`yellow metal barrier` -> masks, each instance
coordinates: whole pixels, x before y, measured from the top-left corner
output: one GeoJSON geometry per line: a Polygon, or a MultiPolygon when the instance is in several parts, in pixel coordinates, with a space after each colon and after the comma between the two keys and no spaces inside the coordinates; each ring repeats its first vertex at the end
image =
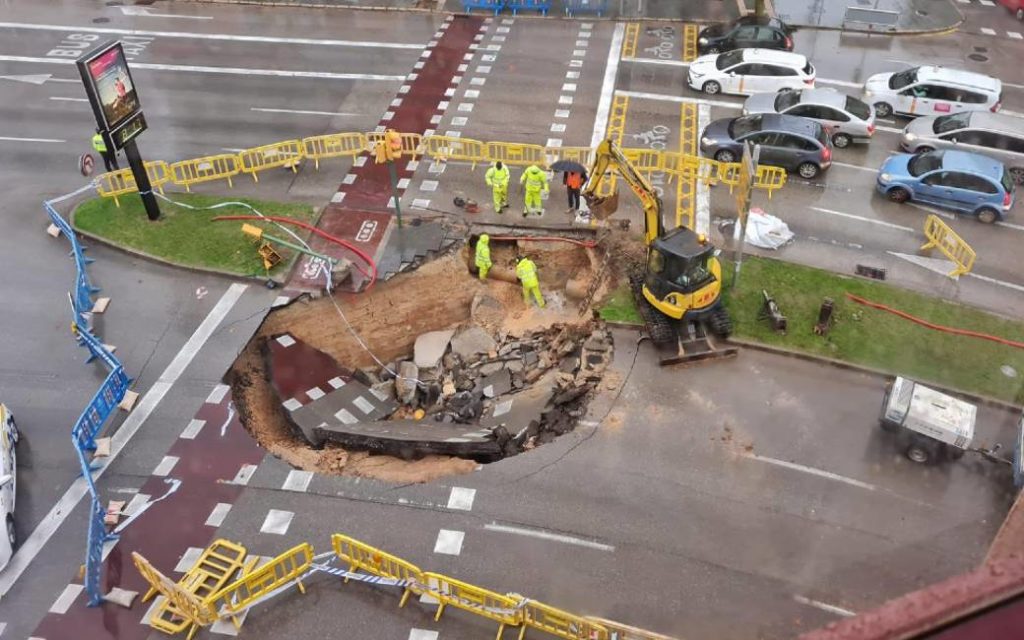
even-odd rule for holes
{"type": "Polygon", "coordinates": [[[241,172],[251,174],[255,181],[258,182],[257,172],[273,168],[282,167],[290,168],[294,173],[303,158],[303,143],[299,140],[288,140],[243,150],[238,155],[241,172]]]}
{"type": "Polygon", "coordinates": [[[661,151],[651,149],[633,148],[623,148],[622,153],[638,172],[645,173],[665,171],[665,167],[666,154],[661,151]]]}
{"type": "Polygon", "coordinates": [[[920,250],[928,250],[936,247],[949,259],[957,266],[947,275],[952,278],[968,273],[972,270],[976,257],[976,252],[947,224],[934,214],[930,214],[925,220],[924,233],[928,241],[920,250]]]}
{"type": "Polygon", "coordinates": [[[418,585],[424,584],[422,571],[414,565],[402,559],[342,534],[332,534],[332,545],[335,552],[338,557],[349,564],[349,572],[360,570],[373,575],[393,579],[410,581],[403,593],[399,606],[403,607],[412,592],[421,590],[418,585]]]}
{"type": "Polygon", "coordinates": [[[444,161],[451,160],[472,162],[473,169],[478,162],[487,162],[487,157],[484,143],[476,140],[443,136],[429,136],[423,139],[424,153],[437,161],[444,161]]]}
{"type": "MultiPolygon", "coordinates": [[[[129,167],[112,172],[108,172],[97,176],[97,192],[104,197],[114,197],[116,206],[120,207],[118,196],[139,191],[133,173],[129,167]]],[[[145,161],[145,167],[152,187],[163,194],[163,185],[170,181],[168,166],[164,161],[145,161]]]]}
{"type": "Polygon", "coordinates": [[[617,640],[676,640],[675,638],[641,629],[605,619],[593,617],[588,617],[587,619],[604,627],[608,630],[610,638],[617,640]]]}
{"type": "Polygon", "coordinates": [[[161,594],[181,618],[169,620],[153,617],[150,621],[151,627],[168,634],[176,634],[190,626],[188,640],[192,638],[200,626],[212,624],[217,618],[216,612],[204,601],[180,585],[173,582],[154,567],[140,553],[132,552],[133,563],[151,587],[150,591],[161,594]]]}
{"type": "Polygon", "coordinates": [[[529,627],[533,627],[567,640],[609,640],[610,637],[607,628],[591,619],[575,615],[536,601],[526,600],[523,609],[523,626],[518,636],[519,640],[523,640],[529,627]]]}
{"type": "MultiPolygon", "coordinates": [[[[410,156],[412,160],[416,160],[420,155],[423,155],[423,136],[417,133],[399,133],[402,144],[402,156],[410,156]]],[[[366,150],[371,151],[380,142],[385,139],[385,132],[369,132],[365,134],[367,141],[366,150]]]]}
{"type": "Polygon", "coordinates": [[[545,148],[539,145],[497,142],[489,142],[486,146],[486,159],[490,162],[500,161],[509,166],[528,166],[532,165],[547,166],[545,148]]]}
{"type": "Polygon", "coordinates": [[[315,169],[319,170],[320,159],[348,156],[355,157],[366,151],[369,145],[366,135],[359,133],[336,133],[304,138],[302,142],[304,157],[315,160],[315,169]]]}
{"type": "Polygon", "coordinates": [[[547,167],[559,160],[569,160],[577,162],[586,167],[591,165],[593,157],[593,149],[586,147],[548,147],[544,150],[547,161],[547,167]]]}
{"type": "Polygon", "coordinates": [[[502,594],[466,583],[444,575],[426,572],[422,574],[424,581],[432,585],[429,593],[440,601],[435,617],[435,621],[439,620],[446,606],[454,606],[500,623],[496,639],[501,640],[506,625],[517,626],[522,623],[522,613],[519,608],[522,598],[502,594]]]}
{"type": "Polygon", "coordinates": [[[302,543],[274,558],[255,570],[245,573],[242,577],[211,596],[204,602],[220,616],[229,615],[236,629],[241,627],[237,617],[250,606],[265,596],[294,581],[302,594],[306,592],[300,578],[308,571],[313,561],[313,547],[308,543],[302,543]]]}
{"type": "Polygon", "coordinates": [[[240,173],[239,156],[232,154],[218,154],[220,155],[209,156],[176,162],[170,165],[171,180],[174,184],[185,187],[190,192],[190,185],[217,180],[226,179],[231,188],[233,184],[231,178],[240,173]]]}
{"type": "MultiPolygon", "coordinates": [[[[676,214],[675,223],[676,227],[685,226],[696,231],[697,168],[687,168],[677,177],[676,200],[676,214]]],[[[683,156],[697,156],[698,116],[698,106],[693,103],[681,103],[679,149],[683,156]]],[[[670,159],[666,157],[666,169],[670,159]]],[[[679,165],[679,159],[675,158],[675,164],[679,165]]],[[[691,27],[695,29],[697,25],[685,25],[691,27]]]]}

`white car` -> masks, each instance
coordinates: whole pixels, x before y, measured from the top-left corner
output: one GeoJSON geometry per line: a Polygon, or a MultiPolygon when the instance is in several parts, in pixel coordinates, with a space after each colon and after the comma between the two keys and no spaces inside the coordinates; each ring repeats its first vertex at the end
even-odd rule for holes
{"type": "Polygon", "coordinates": [[[940,115],[971,110],[982,110],[999,111],[1002,85],[999,79],[977,73],[936,66],[920,66],[893,73],[883,73],[870,76],[864,86],[865,101],[874,105],[878,117],[887,117],[893,113],[915,116],[922,115],[940,115]]]}
{"type": "Polygon", "coordinates": [[[4,404],[0,403],[0,512],[5,517],[6,535],[4,541],[0,541],[0,569],[6,566],[13,554],[16,543],[16,537],[14,519],[16,484],[16,456],[15,449],[19,438],[19,434],[12,414],[4,404]]]}
{"type": "Polygon", "coordinates": [[[738,49],[724,53],[702,56],[691,62],[688,71],[688,83],[691,88],[710,94],[725,93],[745,95],[767,92],[773,93],[783,90],[811,88],[815,82],[815,70],[803,55],[789,52],[763,49],[738,49]]]}

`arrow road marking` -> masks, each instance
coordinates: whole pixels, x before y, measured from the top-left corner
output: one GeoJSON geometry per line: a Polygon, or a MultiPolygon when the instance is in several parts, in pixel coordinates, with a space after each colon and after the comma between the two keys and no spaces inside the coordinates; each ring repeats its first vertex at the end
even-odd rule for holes
{"type": "Polygon", "coordinates": [[[813,210],[832,215],[860,221],[909,232],[915,232],[914,228],[865,217],[836,211],[818,207],[811,207],[813,210]]]}

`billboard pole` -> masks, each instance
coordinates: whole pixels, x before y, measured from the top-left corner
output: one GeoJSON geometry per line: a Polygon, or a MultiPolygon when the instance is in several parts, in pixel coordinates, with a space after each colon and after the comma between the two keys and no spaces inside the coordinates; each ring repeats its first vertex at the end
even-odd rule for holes
{"type": "Polygon", "coordinates": [[[134,178],[148,218],[151,222],[160,219],[160,211],[158,203],[153,193],[152,189],[144,163],[139,153],[135,140],[127,141],[123,148],[134,178]]]}

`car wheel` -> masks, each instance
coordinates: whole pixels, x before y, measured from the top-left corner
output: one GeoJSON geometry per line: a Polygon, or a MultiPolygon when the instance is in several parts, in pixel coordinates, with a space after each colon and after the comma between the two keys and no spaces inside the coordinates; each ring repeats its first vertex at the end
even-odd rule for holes
{"type": "Polygon", "coordinates": [[[1024,167],[1012,167],[1009,171],[1015,183],[1020,184],[1024,184],[1024,167]]]}
{"type": "Polygon", "coordinates": [[[800,176],[805,179],[813,179],[819,174],[820,169],[815,163],[807,162],[800,165],[797,170],[800,176]]]}
{"type": "Polygon", "coordinates": [[[16,424],[12,418],[11,423],[11,436],[13,444],[17,445],[20,440],[20,432],[16,424]]]}
{"type": "Polygon", "coordinates": [[[926,145],[921,145],[915,149],[914,154],[928,153],[934,151],[934,148],[926,145]]]}
{"type": "Polygon", "coordinates": [[[892,115],[893,111],[892,105],[882,102],[874,104],[876,115],[883,118],[892,115]]]}
{"type": "Polygon", "coordinates": [[[838,133],[833,136],[833,145],[837,148],[846,148],[851,144],[852,140],[850,136],[846,134],[838,133]]]}
{"type": "Polygon", "coordinates": [[[717,152],[714,157],[716,161],[724,163],[730,163],[736,161],[736,156],[732,151],[723,149],[717,152]]]}
{"type": "Polygon", "coordinates": [[[920,443],[916,442],[909,445],[905,452],[906,457],[913,462],[920,464],[928,464],[932,459],[932,455],[930,449],[920,443]]]}
{"type": "Polygon", "coordinates": [[[720,93],[721,87],[719,83],[715,81],[709,81],[704,84],[702,88],[703,92],[709,95],[714,95],[720,93]]]}
{"type": "Polygon", "coordinates": [[[889,200],[896,203],[902,203],[907,202],[910,198],[910,193],[905,189],[900,187],[896,187],[889,190],[887,193],[889,200]]]}
{"type": "Polygon", "coordinates": [[[17,542],[17,537],[16,533],[14,519],[9,513],[6,518],[6,523],[7,535],[12,551],[15,547],[17,542]]]}
{"type": "Polygon", "coordinates": [[[712,46],[705,49],[705,53],[708,54],[716,54],[720,53],[721,49],[717,46],[712,46]]]}
{"type": "Polygon", "coordinates": [[[984,208],[978,211],[977,216],[979,221],[986,224],[991,224],[995,222],[998,218],[998,213],[994,210],[990,208],[984,208]]]}

